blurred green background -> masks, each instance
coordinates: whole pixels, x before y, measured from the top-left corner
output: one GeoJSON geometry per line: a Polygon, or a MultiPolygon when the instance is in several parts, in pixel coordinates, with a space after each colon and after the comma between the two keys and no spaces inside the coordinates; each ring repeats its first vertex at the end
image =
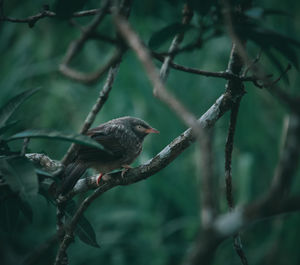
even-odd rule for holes
{"type": "MultiPolygon", "coordinates": [[[[105,264],[110,265],[140,264],[180,264],[198,233],[200,217],[199,185],[195,149],[193,145],[165,169],[147,180],[129,186],[114,188],[95,201],[86,214],[96,232],[101,249],[88,246],[77,239],[69,249],[70,264],[105,264]]],[[[79,36],[79,30],[66,21],[47,18],[41,20],[32,28],[25,24],[2,22],[0,26],[0,106],[22,91],[34,87],[43,88],[23,105],[13,119],[20,120],[11,133],[27,129],[52,129],[77,133],[102,88],[105,78],[90,87],[68,79],[57,71],[70,41],[79,36]]],[[[278,157],[283,119],[288,112],[264,90],[260,90],[250,84],[246,84],[247,93],[242,101],[236,133],[236,138],[233,156],[233,184],[235,201],[239,204],[250,202],[264,193],[269,186],[278,157]]],[[[173,113],[152,95],[152,87],[134,53],[130,51],[125,55],[108,101],[98,116],[94,126],[114,118],[127,115],[139,117],[147,121],[161,132],[146,139],[143,152],[134,165],[145,162],[157,153],[186,128],[173,113]]],[[[241,233],[249,264],[299,264],[300,258],[298,239],[300,235],[300,214],[294,213],[257,223],[241,233]]],[[[0,230],[0,264],[18,264],[23,257],[55,233],[55,208],[40,195],[31,201],[34,213],[32,224],[19,212],[15,218],[6,220],[0,230]]],[[[226,84],[225,80],[204,77],[172,70],[166,85],[199,118],[223,92],[226,84]]],[[[170,1],[133,1],[130,22],[146,44],[154,32],[171,23],[180,21],[182,4],[170,1]]],[[[224,35],[207,42],[202,49],[178,55],[175,61],[184,65],[212,71],[222,71],[226,69],[231,47],[231,40],[224,35]]],[[[263,7],[274,8],[289,12],[291,16],[271,16],[264,21],[269,27],[299,40],[300,28],[300,1],[263,0],[255,3],[263,7]]],[[[224,190],[224,148],[228,124],[228,112],[215,126],[214,140],[215,170],[215,191],[220,211],[227,212],[224,190]]],[[[72,64],[75,68],[88,72],[96,69],[109,59],[114,49],[104,42],[89,41],[72,64]]],[[[22,18],[39,12],[44,1],[5,1],[4,11],[7,16],[22,18]]],[[[61,159],[70,144],[63,142],[32,139],[29,146],[30,152],[42,152],[54,159],[61,159]]],[[[228,239],[221,244],[216,253],[214,264],[241,264],[232,246],[232,240],[228,239]]],[[[288,73],[289,85],[281,81],[280,85],[286,90],[299,96],[300,73],[294,68],[288,73]]],[[[53,246],[37,264],[52,264],[56,250],[53,246]]],[[[111,19],[107,16],[98,31],[113,35],[111,19]]],[[[263,55],[262,61],[269,73],[279,74],[263,55]]],[[[293,192],[300,193],[299,171],[293,185],[293,192]]],[[[86,9],[97,7],[99,1],[88,1],[86,9]]],[[[256,55],[258,48],[249,44],[250,53],[256,55]]],[[[86,24],[91,18],[78,18],[79,23],[86,24]]],[[[20,148],[21,141],[11,146],[16,149],[20,148]]],[[[279,56],[282,63],[285,67],[288,62],[279,56]]],[[[193,22],[198,21],[195,15],[193,22]]]]}

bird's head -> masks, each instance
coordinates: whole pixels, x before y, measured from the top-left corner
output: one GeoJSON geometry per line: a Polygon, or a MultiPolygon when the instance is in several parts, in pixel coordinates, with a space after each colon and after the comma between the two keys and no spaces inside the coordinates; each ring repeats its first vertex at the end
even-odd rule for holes
{"type": "Polygon", "coordinates": [[[129,126],[136,136],[140,138],[140,139],[144,139],[148,134],[154,133],[158,133],[160,132],[149,125],[149,124],[142,120],[138,118],[130,117],[122,117],[123,121],[129,126]]]}

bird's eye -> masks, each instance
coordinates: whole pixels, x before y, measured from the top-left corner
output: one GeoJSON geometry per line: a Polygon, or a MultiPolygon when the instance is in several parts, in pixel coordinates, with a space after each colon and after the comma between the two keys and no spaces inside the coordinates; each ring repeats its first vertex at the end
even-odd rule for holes
{"type": "Polygon", "coordinates": [[[143,127],[141,125],[137,125],[136,128],[141,131],[142,129],[143,131],[143,127]]]}

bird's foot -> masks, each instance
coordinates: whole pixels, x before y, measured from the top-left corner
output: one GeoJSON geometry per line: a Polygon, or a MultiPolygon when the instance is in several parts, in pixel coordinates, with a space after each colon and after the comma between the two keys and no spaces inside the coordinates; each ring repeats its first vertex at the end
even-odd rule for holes
{"type": "Polygon", "coordinates": [[[121,176],[123,179],[124,177],[124,176],[129,169],[133,169],[132,168],[130,165],[124,164],[126,165],[122,165],[123,171],[122,169],[121,176]]]}
{"type": "Polygon", "coordinates": [[[104,174],[102,173],[101,172],[97,178],[97,184],[99,187],[99,184],[104,174]]]}

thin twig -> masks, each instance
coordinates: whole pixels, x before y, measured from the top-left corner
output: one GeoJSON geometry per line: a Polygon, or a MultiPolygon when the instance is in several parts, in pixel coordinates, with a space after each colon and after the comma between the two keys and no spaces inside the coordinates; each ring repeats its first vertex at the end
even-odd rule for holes
{"type": "Polygon", "coordinates": [[[245,69],[244,69],[242,77],[246,77],[250,69],[253,68],[256,63],[260,60],[262,53],[262,49],[260,49],[259,52],[252,62],[245,67],[245,69]]]}
{"type": "Polygon", "coordinates": [[[85,28],[82,32],[81,36],[70,44],[62,63],[63,64],[67,65],[83,46],[85,42],[86,42],[90,35],[97,27],[101,22],[106,14],[106,10],[108,9],[109,5],[109,1],[107,0],[102,3],[100,10],[89,25],[85,27],[85,28]]]}
{"type": "Polygon", "coordinates": [[[90,73],[83,73],[77,70],[71,68],[69,65],[71,61],[78,53],[82,48],[86,42],[90,37],[91,34],[95,31],[97,27],[101,22],[106,14],[109,7],[109,2],[110,1],[106,0],[101,3],[101,7],[97,14],[94,18],[92,22],[86,27],[82,29],[82,32],[80,36],[77,40],[72,41],[60,66],[59,69],[64,75],[72,79],[83,83],[90,84],[97,81],[108,69],[120,59],[121,54],[118,50],[112,57],[105,65],[100,67],[96,72],[90,73]]]}
{"type": "MultiPolygon", "coordinates": [[[[9,17],[2,15],[4,16],[0,17],[0,21],[16,23],[26,23],[31,27],[33,27],[38,20],[48,17],[48,18],[52,18],[57,16],[56,13],[48,10],[44,10],[34,15],[30,16],[26,18],[21,18],[23,19],[9,17]]],[[[103,9],[99,8],[101,9],[94,9],[76,12],[71,15],[71,17],[75,18],[78,17],[93,16],[98,14],[103,9]]],[[[109,12],[109,10],[106,11],[109,12]]]]}
{"type": "MultiPolygon", "coordinates": [[[[234,200],[232,190],[232,174],[231,169],[232,159],[232,155],[235,131],[240,102],[240,98],[234,105],[231,110],[230,122],[229,126],[228,133],[225,150],[225,172],[226,190],[226,194],[227,202],[230,211],[233,211],[234,207],[234,200]]],[[[234,237],[234,247],[242,262],[242,264],[247,265],[248,261],[244,252],[241,239],[240,234],[238,231],[237,233],[234,237]]]]}
{"type": "MultiPolygon", "coordinates": [[[[160,76],[163,81],[165,81],[168,77],[170,66],[175,56],[175,54],[171,55],[165,56],[162,61],[163,61],[163,65],[161,67],[160,72],[160,76]]],[[[184,25],[188,25],[190,22],[193,16],[193,13],[189,6],[186,3],[183,8],[182,15],[183,13],[182,24],[184,25]]],[[[174,38],[169,49],[170,54],[171,53],[179,49],[179,46],[182,41],[183,41],[184,37],[184,32],[177,34],[174,38]]]]}
{"type": "Polygon", "coordinates": [[[267,88],[268,87],[270,87],[272,90],[272,87],[280,81],[284,75],[286,75],[288,71],[292,68],[290,63],[289,65],[288,63],[288,65],[285,70],[281,73],[280,73],[279,77],[274,80],[271,82],[269,82],[263,85],[267,88]]]}
{"type": "Polygon", "coordinates": [[[62,73],[69,78],[78,82],[80,82],[89,85],[93,84],[99,80],[110,68],[113,65],[121,59],[122,53],[118,49],[107,62],[97,70],[95,72],[89,73],[84,73],[77,70],[71,68],[67,65],[65,64],[61,64],[59,68],[60,72],[62,73]]]}
{"type": "MultiPolygon", "coordinates": [[[[225,149],[225,169],[226,191],[226,195],[227,201],[230,211],[232,211],[234,206],[233,196],[232,191],[232,186],[231,165],[232,155],[234,136],[237,118],[241,96],[234,104],[231,110],[231,115],[228,136],[225,149]]],[[[233,74],[241,75],[244,65],[250,66],[252,62],[249,63],[248,57],[246,53],[246,41],[240,41],[239,36],[232,37],[233,28],[232,19],[230,12],[224,12],[224,19],[232,38],[233,46],[231,55],[233,60],[229,62],[229,68],[233,74]],[[240,53],[242,49],[245,53],[240,53]]],[[[238,230],[234,237],[233,242],[234,248],[240,259],[243,265],[248,265],[248,261],[245,252],[244,253],[241,237],[238,230]]],[[[244,91],[243,85],[241,81],[229,80],[227,88],[230,92],[234,94],[239,91],[244,91]]],[[[223,2],[224,7],[228,9],[230,4],[225,0],[223,2]]],[[[242,10],[244,7],[239,4],[239,8],[242,10]]],[[[255,85],[258,82],[254,82],[255,85]]]]}
{"type": "Polygon", "coordinates": [[[226,191],[226,195],[227,201],[229,208],[230,211],[232,211],[234,207],[234,203],[232,191],[232,175],[231,168],[232,160],[232,156],[234,137],[237,119],[239,109],[240,101],[239,99],[234,105],[231,110],[230,122],[229,126],[227,139],[225,149],[225,171],[226,191]]]}
{"type": "Polygon", "coordinates": [[[21,156],[24,156],[26,153],[30,140],[30,138],[24,138],[24,139],[21,151],[21,156]]]}
{"type": "MultiPolygon", "coordinates": [[[[194,74],[202,75],[208,77],[212,77],[221,78],[227,80],[238,80],[244,82],[255,82],[259,81],[255,76],[241,77],[243,76],[236,75],[230,72],[225,71],[215,72],[203,70],[195,68],[188,67],[172,62],[170,62],[170,67],[177,70],[194,74]]],[[[152,52],[152,56],[156,59],[162,62],[163,62],[165,57],[158,54],[154,52],[152,52]]]]}

